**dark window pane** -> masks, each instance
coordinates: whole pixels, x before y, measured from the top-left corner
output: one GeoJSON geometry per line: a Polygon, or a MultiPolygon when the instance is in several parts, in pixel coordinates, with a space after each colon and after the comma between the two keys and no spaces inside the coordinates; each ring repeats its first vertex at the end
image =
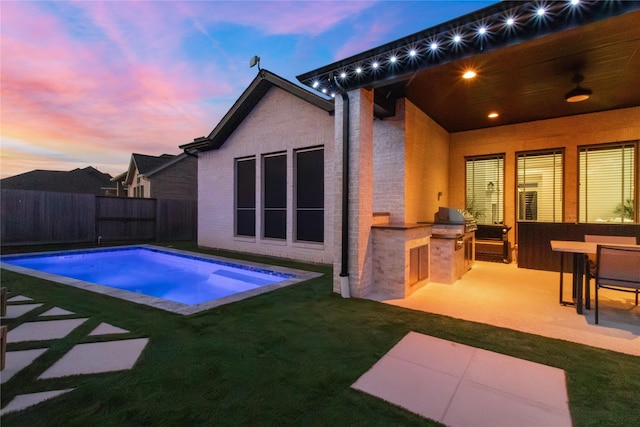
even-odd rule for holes
{"type": "Polygon", "coordinates": [[[297,215],[296,224],[297,228],[296,232],[297,240],[301,241],[318,242],[324,242],[324,210],[298,210],[297,215]]]}
{"type": "Polygon", "coordinates": [[[255,210],[248,209],[250,210],[236,210],[236,234],[243,236],[255,236],[255,210]]]}
{"type": "Polygon", "coordinates": [[[255,180],[256,166],[255,159],[238,161],[237,162],[236,170],[237,174],[236,179],[237,184],[236,202],[238,208],[255,208],[255,180]]]}
{"type": "Polygon", "coordinates": [[[286,208],[286,155],[280,155],[276,156],[264,157],[264,200],[265,208],[286,208]]]}
{"type": "Polygon", "coordinates": [[[286,210],[265,210],[264,215],[264,238],[271,238],[286,239],[286,210]]]}
{"type": "Polygon", "coordinates": [[[301,152],[297,153],[296,172],[297,170],[296,194],[297,208],[324,208],[324,149],[317,150],[301,152]]]}

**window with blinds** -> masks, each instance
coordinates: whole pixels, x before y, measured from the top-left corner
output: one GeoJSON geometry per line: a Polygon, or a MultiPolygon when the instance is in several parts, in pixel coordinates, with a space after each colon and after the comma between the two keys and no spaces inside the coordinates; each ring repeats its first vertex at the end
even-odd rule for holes
{"type": "Polygon", "coordinates": [[[287,224],[286,220],[287,198],[287,158],[285,153],[263,155],[263,237],[267,238],[282,239],[286,239],[286,230],[287,224]]]}
{"type": "Polygon", "coordinates": [[[597,222],[622,223],[637,222],[637,204],[635,196],[637,189],[636,167],[637,151],[638,142],[631,142],[622,144],[599,146],[580,147],[579,152],[579,222],[590,223],[597,222]]]}
{"type": "Polygon", "coordinates": [[[235,159],[235,234],[238,236],[255,236],[256,210],[256,162],[255,158],[235,159]]]}
{"type": "Polygon", "coordinates": [[[296,176],[295,183],[296,187],[295,194],[295,220],[296,240],[321,243],[324,241],[324,147],[319,147],[295,151],[295,172],[296,176]]]}
{"type": "Polygon", "coordinates": [[[555,151],[521,153],[517,154],[517,202],[516,206],[517,212],[518,221],[558,222],[562,222],[563,202],[563,150],[554,150],[555,151]]]}
{"type": "Polygon", "coordinates": [[[466,158],[466,210],[474,216],[479,224],[492,224],[503,223],[504,219],[504,154],[498,155],[466,158]]]}

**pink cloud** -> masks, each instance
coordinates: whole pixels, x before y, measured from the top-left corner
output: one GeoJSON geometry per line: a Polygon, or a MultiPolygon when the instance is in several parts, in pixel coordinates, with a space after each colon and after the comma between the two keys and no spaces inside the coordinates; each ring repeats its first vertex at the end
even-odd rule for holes
{"type": "MultiPolygon", "coordinates": [[[[217,120],[211,113],[224,114],[210,107],[204,108],[203,103],[220,96],[228,96],[235,88],[231,83],[209,77],[217,73],[213,63],[203,67],[190,67],[178,58],[171,57],[170,39],[145,18],[145,26],[137,43],[144,45],[146,50],[141,54],[125,39],[133,37],[127,31],[127,23],[107,17],[113,10],[105,11],[98,5],[94,12],[101,20],[98,27],[110,36],[90,41],[73,39],[65,23],[42,13],[32,3],[5,3],[3,7],[3,18],[16,22],[30,22],[29,26],[3,26],[2,41],[2,120],[3,138],[9,138],[40,146],[44,151],[57,150],[77,158],[98,157],[117,152],[123,153],[121,161],[125,167],[132,150],[151,153],[178,152],[178,145],[189,141],[195,136],[208,133],[217,120]],[[140,55],[153,57],[151,61],[143,60],[140,55]],[[117,61],[105,60],[113,57],[121,59],[117,61]]],[[[7,162],[15,162],[19,155],[6,156],[3,149],[3,177],[7,172],[7,162]]]]}
{"type": "Polygon", "coordinates": [[[349,17],[369,9],[375,3],[366,1],[332,2],[246,2],[240,14],[234,2],[128,2],[124,4],[85,2],[6,2],[2,5],[1,54],[2,138],[22,142],[30,150],[7,153],[2,147],[3,171],[5,177],[9,162],[17,162],[21,156],[33,156],[19,163],[24,166],[49,158],[48,168],[73,169],[82,161],[93,164],[92,159],[100,159],[108,165],[116,164],[119,155],[122,169],[126,167],[131,151],[155,154],[178,152],[178,145],[191,141],[196,136],[208,134],[256,73],[228,53],[208,31],[219,24],[245,25],[266,35],[318,35],[329,30],[349,17]],[[204,34],[211,43],[207,54],[220,56],[210,59],[205,55],[195,59],[186,57],[184,46],[194,34],[204,34]],[[33,154],[39,148],[50,157],[33,154]]]}

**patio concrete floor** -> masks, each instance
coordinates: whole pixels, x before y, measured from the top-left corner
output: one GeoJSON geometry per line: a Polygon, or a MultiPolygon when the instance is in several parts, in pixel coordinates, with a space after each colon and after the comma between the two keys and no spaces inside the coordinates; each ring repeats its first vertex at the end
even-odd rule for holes
{"type": "MultiPolygon", "coordinates": [[[[635,296],[631,293],[600,290],[599,325],[594,324],[595,305],[593,281],[591,285],[591,310],[585,310],[582,315],[577,314],[575,307],[559,305],[559,273],[519,268],[515,263],[507,264],[477,261],[471,270],[453,284],[428,283],[406,299],[383,300],[388,304],[516,330],[529,333],[583,344],[633,355],[640,356],[640,306],[635,306],[635,296]]],[[[564,300],[571,300],[571,274],[564,274],[564,300]]]]}

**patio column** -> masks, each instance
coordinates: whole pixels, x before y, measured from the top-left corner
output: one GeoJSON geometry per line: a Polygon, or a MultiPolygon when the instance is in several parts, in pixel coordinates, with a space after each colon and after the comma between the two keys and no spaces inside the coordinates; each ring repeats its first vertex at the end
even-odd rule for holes
{"type": "MultiPolygon", "coordinates": [[[[372,255],[371,230],[373,211],[373,91],[358,89],[348,93],[349,101],[349,194],[348,268],[350,295],[356,297],[365,297],[372,289],[372,255]]],[[[335,96],[335,154],[333,187],[335,196],[334,211],[334,270],[333,291],[340,293],[340,281],[342,242],[342,192],[343,160],[341,155],[343,147],[343,100],[341,96],[335,96]]]]}

